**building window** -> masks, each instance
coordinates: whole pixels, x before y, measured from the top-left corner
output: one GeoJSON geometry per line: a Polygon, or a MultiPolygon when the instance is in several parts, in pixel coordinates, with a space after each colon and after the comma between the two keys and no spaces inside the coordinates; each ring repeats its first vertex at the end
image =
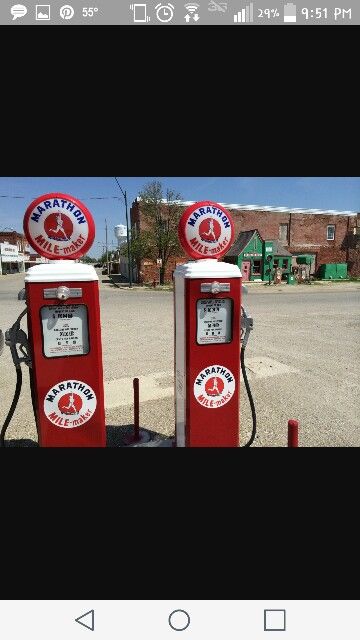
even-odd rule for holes
{"type": "Polygon", "coordinates": [[[254,260],[253,263],[252,275],[255,276],[260,276],[261,274],[261,260],[254,260]]]}
{"type": "Polygon", "coordinates": [[[335,238],[335,225],[327,225],[327,240],[334,240],[335,238]]]}
{"type": "Polygon", "coordinates": [[[288,259],[283,259],[283,267],[284,269],[288,269],[288,259]]]}
{"type": "Polygon", "coordinates": [[[273,268],[278,268],[279,264],[279,260],[278,259],[274,259],[273,264],[273,268]]]}
{"type": "Polygon", "coordinates": [[[289,225],[287,224],[280,224],[279,227],[279,238],[280,242],[285,243],[283,244],[288,244],[288,229],[289,225]]]}

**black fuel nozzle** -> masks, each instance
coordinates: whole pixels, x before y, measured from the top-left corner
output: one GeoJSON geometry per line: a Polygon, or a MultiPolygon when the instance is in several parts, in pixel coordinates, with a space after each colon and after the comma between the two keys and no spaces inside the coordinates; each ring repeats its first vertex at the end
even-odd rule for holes
{"type": "Polygon", "coordinates": [[[20,368],[22,361],[28,366],[31,367],[32,364],[30,352],[30,347],[27,335],[20,327],[21,318],[26,314],[26,309],[25,309],[10,329],[5,332],[5,344],[9,346],[14,364],[16,368],[20,368]],[[22,355],[21,357],[18,352],[18,348],[22,355]]]}
{"type": "Polygon", "coordinates": [[[242,348],[245,349],[249,338],[250,333],[253,329],[254,325],[253,317],[248,313],[246,309],[242,306],[241,309],[241,336],[242,348]]]}

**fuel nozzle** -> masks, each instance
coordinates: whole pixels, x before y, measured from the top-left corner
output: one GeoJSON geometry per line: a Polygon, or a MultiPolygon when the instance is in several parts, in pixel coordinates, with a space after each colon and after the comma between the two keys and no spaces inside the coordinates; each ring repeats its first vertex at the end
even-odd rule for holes
{"type": "Polygon", "coordinates": [[[253,329],[253,325],[254,325],[252,316],[248,313],[245,307],[241,306],[241,341],[243,350],[247,346],[248,338],[249,340],[250,333],[253,329]]]}
{"type": "MultiPolygon", "coordinates": [[[[25,309],[10,329],[5,332],[5,344],[9,346],[14,364],[16,368],[20,368],[21,363],[24,362],[27,366],[31,366],[30,345],[26,333],[20,327],[20,323],[27,310],[25,309]],[[18,352],[18,347],[21,354],[21,357],[18,352]]],[[[0,338],[0,355],[1,353],[1,336],[0,338]]]]}

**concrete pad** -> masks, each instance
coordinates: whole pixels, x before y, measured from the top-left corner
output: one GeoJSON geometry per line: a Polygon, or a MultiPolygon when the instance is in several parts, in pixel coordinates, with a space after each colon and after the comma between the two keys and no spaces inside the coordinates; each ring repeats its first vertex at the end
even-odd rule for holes
{"type": "Polygon", "coordinates": [[[291,373],[299,373],[299,371],[273,359],[262,356],[264,357],[246,358],[245,356],[245,368],[252,373],[255,378],[259,379],[264,378],[291,373]]]}
{"type": "MultiPolygon", "coordinates": [[[[158,372],[147,376],[139,376],[139,393],[140,403],[160,399],[166,398],[174,394],[173,377],[173,371],[158,372]]],[[[110,409],[116,407],[131,405],[133,404],[133,377],[121,378],[105,382],[104,386],[105,394],[105,405],[106,409],[110,409]]]]}

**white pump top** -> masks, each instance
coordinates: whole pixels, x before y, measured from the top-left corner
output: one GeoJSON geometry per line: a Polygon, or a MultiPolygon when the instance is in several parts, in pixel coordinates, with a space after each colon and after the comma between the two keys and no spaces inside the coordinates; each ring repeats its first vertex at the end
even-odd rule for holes
{"type": "Polygon", "coordinates": [[[40,264],[34,266],[28,269],[25,276],[25,283],[60,282],[66,281],[77,282],[83,282],[98,281],[98,276],[93,266],[81,263],[77,263],[72,260],[58,260],[50,263],[40,264]]]}
{"type": "Polygon", "coordinates": [[[174,272],[174,277],[194,279],[199,278],[240,278],[242,274],[238,266],[229,263],[219,262],[214,259],[202,259],[198,260],[190,261],[184,264],[177,266],[174,272]]]}

